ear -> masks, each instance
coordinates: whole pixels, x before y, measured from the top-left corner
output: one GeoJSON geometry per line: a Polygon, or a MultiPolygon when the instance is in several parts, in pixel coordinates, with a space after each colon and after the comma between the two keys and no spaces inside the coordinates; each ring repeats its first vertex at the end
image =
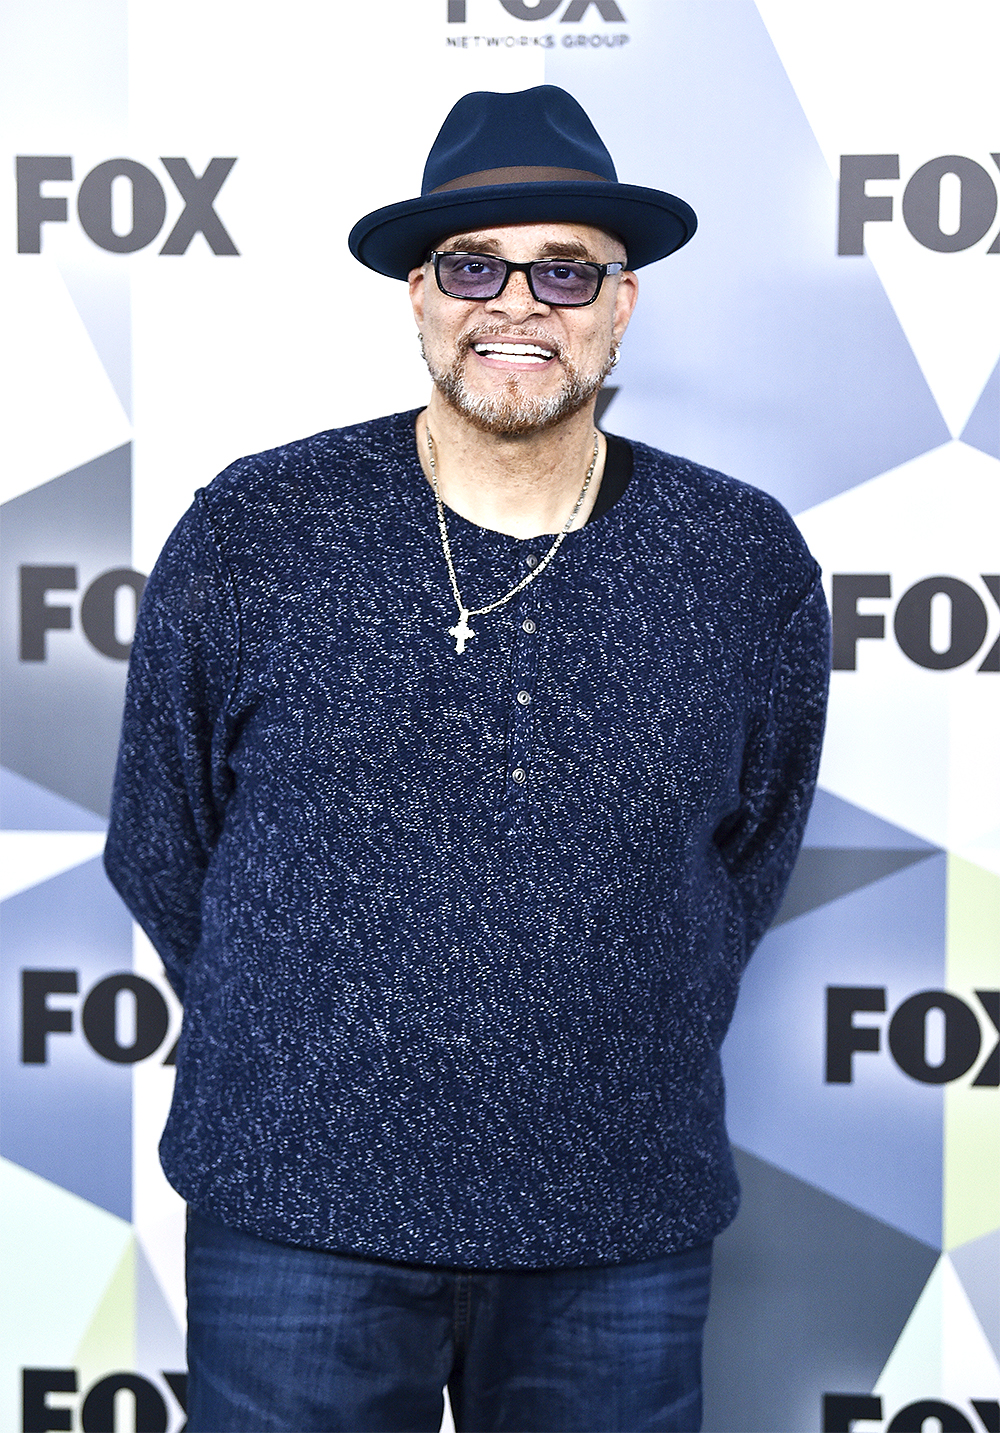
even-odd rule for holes
{"type": "Polygon", "coordinates": [[[615,300],[613,333],[616,342],[620,342],[628,325],[638,297],[638,278],[634,271],[626,270],[619,277],[615,300]]]}
{"type": "Polygon", "coordinates": [[[422,325],[424,316],[424,289],[426,274],[426,270],[424,266],[411,270],[408,276],[408,286],[411,304],[418,328],[422,325]]]}

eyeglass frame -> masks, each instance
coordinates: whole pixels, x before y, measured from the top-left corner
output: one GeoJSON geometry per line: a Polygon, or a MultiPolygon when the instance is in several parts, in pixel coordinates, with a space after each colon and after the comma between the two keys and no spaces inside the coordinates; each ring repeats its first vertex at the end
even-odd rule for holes
{"type": "Polygon", "coordinates": [[[547,258],[526,262],[515,262],[493,254],[480,254],[470,251],[435,251],[428,252],[427,262],[432,262],[438,288],[446,296],[469,302],[488,302],[500,297],[509,282],[512,273],[519,272],[524,273],[529,292],[535,301],[548,307],[586,307],[595,303],[600,293],[605,277],[625,272],[626,264],[618,261],[602,264],[592,261],[566,258],[563,262],[583,265],[597,271],[597,286],[592,297],[580,303],[559,303],[541,298],[535,291],[530,270],[537,264],[558,263],[559,258],[547,258]],[[478,298],[467,295],[450,293],[444,288],[440,273],[440,260],[445,257],[464,257],[490,260],[501,263],[506,267],[503,279],[496,293],[478,298]]]}

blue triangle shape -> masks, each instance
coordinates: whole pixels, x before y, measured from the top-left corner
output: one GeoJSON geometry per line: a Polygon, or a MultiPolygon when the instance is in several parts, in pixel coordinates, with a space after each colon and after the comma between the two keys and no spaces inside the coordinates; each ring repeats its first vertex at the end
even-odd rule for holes
{"type": "Polygon", "coordinates": [[[6,768],[0,768],[0,830],[104,831],[106,823],[93,812],[6,768]]]}
{"type": "Polygon", "coordinates": [[[1000,361],[986,383],[975,408],[961,435],[961,441],[993,457],[1000,459],[1000,361]]]}
{"type": "Polygon", "coordinates": [[[803,843],[806,848],[820,848],[904,850],[921,851],[929,854],[938,848],[903,828],[899,828],[868,811],[844,800],[819,787],[816,792],[803,843]]]}

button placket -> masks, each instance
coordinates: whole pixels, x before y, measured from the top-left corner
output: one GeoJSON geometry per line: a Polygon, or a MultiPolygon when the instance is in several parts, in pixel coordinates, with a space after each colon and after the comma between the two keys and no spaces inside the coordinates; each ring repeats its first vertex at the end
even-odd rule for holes
{"type": "Polygon", "coordinates": [[[536,686],[540,620],[535,601],[535,594],[524,598],[513,615],[515,624],[513,655],[509,692],[510,711],[508,729],[506,796],[508,800],[524,799],[529,783],[533,726],[533,710],[536,686]]]}

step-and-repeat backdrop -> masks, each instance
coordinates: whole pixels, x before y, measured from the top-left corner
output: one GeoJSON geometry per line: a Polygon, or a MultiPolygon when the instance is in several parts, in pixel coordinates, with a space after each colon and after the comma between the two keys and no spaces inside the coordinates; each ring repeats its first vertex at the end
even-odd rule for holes
{"type": "Polygon", "coordinates": [[[363,3],[106,0],[7,0],[0,15],[2,362],[2,1132],[4,1323],[0,1425],[11,1430],[180,1430],[184,1420],[182,1209],[155,1160],[180,1016],[154,954],[107,885],[99,862],[134,607],[161,543],[197,488],[237,455],[423,401],[426,387],[403,286],[364,271],[348,256],[344,236],[363,211],[417,193],[425,153],[446,111],[462,92],[559,83],[583,101],[616,157],[621,178],[685,195],[702,219],[692,245],[641,275],[642,298],[604,409],[604,426],[725,470],[775,493],[794,514],[826,573],[836,633],[829,737],[805,851],[779,919],[752,963],[726,1051],[730,1123],[744,1187],[744,1211],[719,1242],[706,1365],[708,1430],[1000,1430],[1000,389],[1000,131],[995,100],[1000,13],[988,0],[367,0],[363,3]]]}

